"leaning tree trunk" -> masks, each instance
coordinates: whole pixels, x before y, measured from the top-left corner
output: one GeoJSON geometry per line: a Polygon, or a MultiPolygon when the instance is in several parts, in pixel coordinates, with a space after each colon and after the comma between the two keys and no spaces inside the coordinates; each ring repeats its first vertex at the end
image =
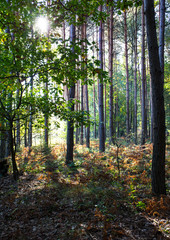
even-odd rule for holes
{"type": "Polygon", "coordinates": [[[155,19],[154,6],[154,0],[144,0],[146,19],[147,34],[148,46],[150,69],[152,86],[153,120],[153,146],[152,169],[152,192],[157,195],[166,194],[165,179],[165,118],[164,101],[163,90],[162,72],[159,57],[157,38],[156,29],[155,19]]]}
{"type": "MultiPolygon", "coordinates": [[[[73,156],[74,138],[74,123],[73,119],[71,119],[67,121],[67,149],[66,160],[66,164],[69,165],[73,163],[73,156]]],[[[69,97],[70,105],[69,110],[72,112],[74,112],[74,105],[73,101],[75,96],[75,84],[73,80],[74,79],[70,79],[72,80],[72,85],[69,90],[69,97]]],[[[75,26],[72,24],[70,27],[70,40],[73,45],[72,47],[72,51],[74,54],[74,45],[76,36],[75,33],[75,26]]]]}

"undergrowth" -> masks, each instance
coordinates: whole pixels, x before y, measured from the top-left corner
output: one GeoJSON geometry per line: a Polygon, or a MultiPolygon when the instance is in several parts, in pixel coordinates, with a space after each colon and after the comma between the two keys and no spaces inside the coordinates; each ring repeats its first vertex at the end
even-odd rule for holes
{"type": "MultiPolygon", "coordinates": [[[[116,220],[117,214],[126,211],[130,214],[137,214],[135,213],[145,214],[150,217],[160,217],[167,218],[169,202],[168,196],[161,196],[159,199],[151,195],[151,168],[152,144],[146,144],[144,148],[135,145],[127,146],[109,146],[103,154],[98,152],[98,146],[96,142],[91,142],[92,146],[90,150],[84,146],[79,145],[75,145],[74,150],[74,168],[70,168],[65,165],[66,147],[64,144],[56,146],[49,151],[40,151],[34,148],[29,154],[28,149],[24,149],[22,153],[17,155],[17,163],[21,172],[24,176],[33,175],[38,183],[34,188],[34,192],[38,193],[42,189],[56,194],[57,198],[60,202],[60,207],[67,205],[74,207],[79,213],[86,214],[93,209],[93,213],[94,219],[86,224],[86,229],[89,230],[94,227],[94,222],[98,221],[103,223],[103,235],[112,222],[116,220]]],[[[168,230],[164,227],[165,223],[164,220],[160,226],[161,230],[165,232],[168,230]]],[[[81,229],[73,228],[69,234],[73,235],[81,229]]],[[[21,196],[20,202],[27,202],[25,196],[21,196]]],[[[51,206],[49,211],[53,211],[56,203],[49,205],[51,206]]],[[[12,195],[11,190],[5,194],[7,198],[12,195]]],[[[44,203],[48,200],[46,199],[44,203]]]]}

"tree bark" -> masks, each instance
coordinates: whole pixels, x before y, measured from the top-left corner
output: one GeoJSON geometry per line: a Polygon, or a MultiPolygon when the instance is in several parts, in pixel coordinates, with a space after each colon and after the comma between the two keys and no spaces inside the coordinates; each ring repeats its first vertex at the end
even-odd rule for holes
{"type": "Polygon", "coordinates": [[[154,0],[144,0],[146,20],[147,33],[148,47],[149,56],[150,68],[152,87],[152,92],[153,114],[153,146],[152,169],[152,192],[157,195],[166,194],[165,179],[165,114],[164,105],[163,86],[161,66],[159,58],[158,46],[157,39],[155,19],[154,6],[154,0]]]}
{"type": "Polygon", "coordinates": [[[108,26],[109,46],[109,73],[110,83],[109,100],[109,127],[110,143],[114,144],[114,135],[113,118],[113,7],[111,7],[110,10],[110,20],[108,26]]]}
{"type": "Polygon", "coordinates": [[[142,5],[142,48],[141,65],[141,70],[142,92],[142,104],[141,108],[142,116],[142,129],[141,144],[143,145],[145,144],[146,134],[146,74],[145,57],[145,27],[144,10],[144,5],[142,5]]]}
{"type": "MultiPolygon", "coordinates": [[[[94,138],[96,139],[97,138],[96,125],[96,93],[95,78],[93,74],[93,103],[94,117],[94,138]]],[[[93,43],[94,41],[94,32],[93,34],[93,43]]],[[[94,56],[94,47],[93,49],[93,58],[94,56]]]]}
{"type": "Polygon", "coordinates": [[[13,122],[12,118],[10,122],[9,121],[10,130],[9,128],[10,142],[10,148],[12,163],[13,170],[13,174],[14,180],[18,180],[19,176],[19,174],[16,162],[15,155],[14,143],[15,139],[13,137],[13,125],[12,120],[13,122]]]}
{"type": "MultiPolygon", "coordinates": [[[[102,35],[103,25],[102,20],[100,20],[99,33],[99,53],[100,67],[101,73],[99,73],[99,150],[100,152],[104,152],[105,150],[105,144],[104,127],[104,118],[103,101],[103,80],[102,76],[103,66],[103,42],[102,35]]],[[[102,12],[102,6],[100,6],[99,9],[100,12],[102,12]]]]}
{"type": "Polygon", "coordinates": [[[159,13],[160,18],[159,33],[159,53],[160,65],[162,73],[162,80],[164,83],[164,40],[165,24],[165,0],[160,0],[160,15],[159,13]]]}
{"type": "MultiPolygon", "coordinates": [[[[85,92],[86,106],[86,110],[88,115],[87,116],[87,117],[88,122],[90,118],[89,117],[89,99],[88,90],[88,86],[86,82],[85,87],[85,92]]],[[[89,148],[90,148],[90,125],[88,125],[86,131],[86,147],[89,148]]],[[[85,41],[87,39],[86,32],[87,28],[87,24],[85,22],[84,24],[84,37],[85,41]]],[[[85,73],[86,71],[85,83],[87,80],[87,64],[85,64],[85,73]]],[[[85,57],[86,61],[87,63],[87,53],[85,57]]],[[[87,49],[86,42],[85,44],[85,48],[87,49]]]]}
{"type": "Polygon", "coordinates": [[[126,8],[124,11],[124,29],[125,45],[125,50],[126,66],[126,134],[129,135],[129,77],[128,62],[128,53],[127,38],[127,19],[126,8]]]}
{"type": "Polygon", "coordinates": [[[135,61],[134,59],[135,63],[134,76],[134,133],[135,137],[134,140],[135,144],[137,144],[137,6],[135,9],[135,54],[134,52],[135,56],[135,61]]]}
{"type": "MultiPolygon", "coordinates": [[[[73,163],[73,156],[74,138],[74,124],[73,119],[71,119],[67,121],[67,149],[66,160],[66,164],[69,165],[73,163]]],[[[75,96],[75,84],[73,78],[72,80],[72,85],[69,90],[69,99],[71,106],[70,104],[69,110],[73,112],[74,112],[74,105],[73,101],[75,96]]],[[[70,40],[73,45],[72,50],[73,54],[74,52],[74,45],[76,36],[75,31],[75,26],[72,24],[70,27],[70,40]]]]}

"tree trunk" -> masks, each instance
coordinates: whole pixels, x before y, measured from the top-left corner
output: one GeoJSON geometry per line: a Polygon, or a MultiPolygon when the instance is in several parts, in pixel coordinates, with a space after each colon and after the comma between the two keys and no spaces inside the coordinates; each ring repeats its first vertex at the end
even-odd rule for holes
{"type": "Polygon", "coordinates": [[[1,135],[1,139],[0,144],[1,142],[0,149],[0,159],[4,159],[6,157],[5,152],[6,154],[5,147],[6,142],[5,139],[5,123],[3,120],[1,123],[1,130],[2,128],[1,135]]]}
{"type": "MultiPolygon", "coordinates": [[[[106,82],[104,85],[104,131],[105,141],[107,136],[106,133],[107,116],[107,110],[106,112],[107,108],[107,104],[106,101],[107,97],[106,90],[106,82]]],[[[103,43],[103,48],[102,46],[103,50],[103,68],[104,72],[106,70],[105,59],[105,35],[104,30],[105,32],[105,27],[103,23],[102,35],[103,43]]]]}
{"type": "MultiPolygon", "coordinates": [[[[89,101],[88,90],[88,86],[89,85],[85,84],[85,93],[86,105],[86,109],[88,116],[87,114],[87,119],[89,122],[89,101]]],[[[86,131],[86,147],[89,148],[90,148],[90,125],[88,125],[86,131]]],[[[84,37],[85,41],[87,37],[86,35],[86,32],[87,28],[86,23],[82,24],[84,25],[84,37]]],[[[85,66],[85,73],[86,71],[85,75],[86,73],[85,83],[87,80],[87,64],[85,66]]],[[[85,57],[86,61],[87,62],[87,53],[85,57]]],[[[85,48],[87,49],[86,42],[85,44],[85,48]]]]}
{"type": "MultiPolygon", "coordinates": [[[[48,110],[47,108],[44,118],[44,126],[45,124],[44,138],[45,148],[48,148],[49,142],[49,121],[48,110]]],[[[46,75],[45,90],[45,96],[48,101],[48,72],[46,75]]],[[[47,30],[47,37],[49,40],[49,27],[47,30]]],[[[50,0],[47,0],[47,9],[50,4],[50,0]]],[[[48,63],[48,57],[47,59],[47,65],[48,63]]]]}
{"type": "MultiPolygon", "coordinates": [[[[49,142],[49,132],[48,134],[49,129],[48,128],[49,126],[48,121],[49,123],[48,114],[48,105],[46,111],[44,118],[44,127],[45,125],[44,134],[44,144],[45,148],[48,148],[49,142]]],[[[45,96],[48,101],[48,73],[47,73],[45,85],[45,96]]]]}
{"type": "MultiPolygon", "coordinates": [[[[32,106],[30,106],[30,111],[29,124],[28,139],[28,145],[30,149],[32,146],[32,120],[33,122],[32,115],[32,106]]],[[[33,95],[33,78],[31,75],[30,85],[31,91],[30,95],[31,93],[31,98],[33,95]]]]}
{"type": "Polygon", "coordinates": [[[110,12],[110,21],[108,25],[108,32],[109,40],[108,38],[109,46],[109,72],[110,84],[109,101],[109,129],[110,139],[110,143],[114,144],[114,135],[113,118],[113,7],[111,7],[110,12]]]}
{"type": "MultiPolygon", "coordinates": [[[[18,114],[16,122],[16,130],[17,134],[16,141],[17,149],[20,148],[21,141],[20,136],[20,121],[19,117],[20,117],[18,114]]],[[[17,91],[17,102],[19,98],[19,88],[17,91]]]]}
{"type": "Polygon", "coordinates": [[[150,80],[150,112],[151,118],[150,122],[151,120],[150,134],[150,140],[152,144],[153,142],[153,110],[152,97],[153,99],[152,94],[152,88],[151,77],[150,80]]]}
{"type": "MultiPolygon", "coordinates": [[[[105,150],[105,144],[104,127],[104,119],[103,102],[103,80],[102,76],[103,66],[103,50],[102,35],[103,25],[102,20],[100,20],[99,33],[99,55],[100,65],[101,73],[99,73],[99,150],[100,152],[104,152],[105,150]]],[[[102,12],[102,6],[100,6],[99,9],[100,12],[102,12]]]]}
{"type": "MultiPolygon", "coordinates": [[[[81,84],[81,111],[85,110],[84,109],[84,86],[82,82],[81,84]]],[[[84,136],[83,130],[84,126],[83,128],[83,123],[81,123],[81,127],[80,140],[80,144],[83,145],[84,143],[84,137],[83,134],[84,136]]]]}
{"type": "MultiPolygon", "coordinates": [[[[96,139],[97,138],[96,127],[96,93],[95,78],[93,74],[93,103],[94,117],[94,138],[96,139]]],[[[94,32],[93,34],[93,43],[94,41],[94,32]]],[[[94,47],[93,49],[93,58],[94,56],[94,47]]]]}
{"type": "MultiPolygon", "coordinates": [[[[79,101],[79,97],[80,99],[79,94],[79,82],[78,80],[76,87],[76,99],[79,101]]],[[[79,129],[77,126],[76,131],[76,144],[78,144],[79,140],[79,129]]],[[[77,113],[79,110],[79,103],[80,102],[76,102],[76,107],[75,105],[76,108],[77,113]]]]}
{"type": "Polygon", "coordinates": [[[12,163],[13,170],[13,174],[14,180],[18,180],[19,176],[19,174],[15,158],[15,154],[14,143],[13,132],[13,128],[12,119],[9,124],[10,126],[9,132],[10,138],[10,148],[12,163]]]}
{"type": "Polygon", "coordinates": [[[128,53],[127,38],[127,23],[126,8],[124,11],[124,29],[125,45],[125,50],[126,66],[126,134],[129,135],[129,77],[128,62],[128,53]]]}
{"type": "Polygon", "coordinates": [[[135,137],[134,140],[135,144],[137,144],[137,6],[135,9],[135,54],[134,52],[135,56],[135,61],[134,59],[135,63],[134,76],[134,133],[135,137]]]}
{"type": "MultiPolygon", "coordinates": [[[[67,121],[67,149],[66,160],[66,164],[69,165],[73,163],[73,156],[74,138],[74,124],[73,119],[71,119],[67,121]]],[[[72,78],[72,85],[69,90],[69,100],[71,104],[69,108],[73,113],[74,111],[74,105],[73,101],[75,96],[75,84],[72,78]]],[[[73,54],[74,52],[74,45],[76,36],[75,33],[75,26],[72,24],[70,27],[70,40],[73,45],[72,50],[73,54]]]]}
{"type": "Polygon", "coordinates": [[[162,73],[162,80],[164,83],[164,40],[165,24],[165,0],[160,0],[160,18],[159,33],[159,53],[160,65],[162,73]]]}
{"type": "Polygon", "coordinates": [[[165,114],[164,105],[163,86],[161,66],[159,58],[158,45],[157,41],[156,28],[155,20],[154,5],[154,0],[144,0],[145,8],[146,19],[147,33],[148,47],[150,67],[151,78],[152,84],[153,118],[153,146],[152,169],[152,192],[157,195],[166,194],[165,179],[165,114]]]}
{"type": "MultiPolygon", "coordinates": [[[[87,126],[86,137],[86,147],[89,148],[90,148],[90,126],[91,125],[87,126]]],[[[89,114],[89,104],[88,90],[88,86],[86,83],[85,87],[86,101],[86,106],[87,114],[89,114]]],[[[89,115],[87,117],[88,121],[89,119],[89,115]]]]}
{"type": "Polygon", "coordinates": [[[146,74],[145,57],[145,27],[144,10],[144,5],[142,5],[142,49],[141,66],[141,74],[142,80],[141,78],[142,84],[142,107],[141,105],[142,113],[142,129],[141,144],[143,145],[145,144],[146,132],[146,74]]]}

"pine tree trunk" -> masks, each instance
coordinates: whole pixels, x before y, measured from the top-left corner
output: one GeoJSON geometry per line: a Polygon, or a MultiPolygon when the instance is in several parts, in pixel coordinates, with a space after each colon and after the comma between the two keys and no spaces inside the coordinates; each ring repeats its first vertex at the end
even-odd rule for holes
{"type": "MultiPolygon", "coordinates": [[[[89,85],[85,84],[85,93],[86,105],[86,109],[88,116],[87,114],[87,118],[88,122],[90,120],[89,115],[89,99],[88,90],[88,86],[89,85]]],[[[86,147],[89,148],[90,148],[90,125],[88,125],[86,131],[86,147]]],[[[86,32],[87,28],[86,23],[82,24],[84,25],[84,37],[85,41],[87,39],[86,32]]],[[[85,83],[87,80],[87,64],[85,64],[85,71],[86,76],[85,83]]],[[[87,61],[87,53],[85,57],[86,63],[87,61]]],[[[87,50],[87,46],[85,42],[85,47],[87,50]]]]}
{"type": "MultiPolygon", "coordinates": [[[[79,82],[78,80],[76,87],[76,99],[79,101],[79,82]]],[[[79,129],[80,128],[76,127],[76,144],[78,144],[79,140],[79,129]]],[[[76,110],[78,113],[79,109],[79,103],[80,102],[76,102],[76,110]]]]}
{"type": "Polygon", "coordinates": [[[93,102],[94,116],[94,138],[96,139],[97,138],[96,123],[96,99],[95,101],[96,95],[96,91],[95,87],[96,89],[95,85],[95,81],[93,84],[93,102]]]}
{"type": "Polygon", "coordinates": [[[135,9],[135,54],[134,52],[135,56],[135,64],[134,68],[135,66],[134,75],[134,134],[135,136],[134,141],[136,145],[137,143],[137,6],[135,9]]]}
{"type": "MultiPolygon", "coordinates": [[[[48,121],[49,123],[48,114],[48,109],[46,109],[46,112],[44,118],[44,127],[45,125],[44,134],[44,141],[45,145],[44,143],[45,148],[48,148],[49,142],[49,135],[48,131],[49,131],[48,129],[49,125],[48,121]]],[[[45,84],[45,93],[46,91],[45,96],[48,101],[48,73],[46,77],[47,78],[45,84]]]]}
{"type": "MultiPolygon", "coordinates": [[[[47,108],[44,118],[44,126],[45,124],[44,138],[45,148],[48,148],[49,142],[49,119],[48,114],[48,110],[47,108]]],[[[46,99],[48,100],[48,72],[46,75],[45,90],[46,93],[45,94],[46,99]]],[[[47,0],[47,9],[50,4],[50,0],[47,0]]],[[[47,39],[49,39],[49,30],[48,28],[47,35],[47,39]]],[[[47,59],[47,64],[48,62],[48,57],[47,59]]]]}
{"type": "Polygon", "coordinates": [[[142,88],[142,110],[141,108],[142,116],[142,129],[141,144],[143,145],[145,144],[146,134],[146,74],[145,57],[145,27],[144,10],[144,5],[142,5],[142,51],[141,62],[141,66],[142,88]]]}
{"type": "MultiPolygon", "coordinates": [[[[29,124],[28,139],[28,145],[30,149],[32,146],[32,120],[33,122],[32,115],[32,106],[30,106],[30,111],[29,124]]],[[[30,95],[31,93],[31,98],[33,95],[33,78],[31,75],[30,85],[31,91],[30,95]]]]}
{"type": "Polygon", "coordinates": [[[28,146],[27,135],[27,120],[26,118],[25,123],[24,129],[25,127],[24,131],[25,129],[24,136],[24,146],[27,147],[28,146]]]}
{"type": "MultiPolygon", "coordinates": [[[[105,151],[105,147],[104,124],[104,117],[103,100],[103,82],[102,73],[103,72],[99,73],[99,150],[100,152],[104,152],[105,151]]],[[[102,36],[103,24],[101,19],[99,29],[99,52],[100,68],[102,72],[103,70],[103,41],[102,36]]],[[[102,6],[100,6],[99,9],[100,12],[102,12],[102,6]]]]}
{"type": "MultiPolygon", "coordinates": [[[[73,156],[74,138],[74,123],[72,119],[71,119],[67,121],[67,149],[66,160],[66,164],[69,165],[73,163],[73,156]]],[[[73,101],[75,97],[75,84],[73,80],[72,85],[69,90],[69,100],[71,104],[72,105],[68,108],[73,112],[74,112],[74,105],[73,101]]],[[[72,50],[73,54],[74,52],[74,45],[76,36],[75,31],[75,26],[72,24],[70,27],[70,40],[73,45],[72,50]]]]}
{"type": "MultiPolygon", "coordinates": [[[[96,125],[96,93],[95,78],[93,74],[93,83],[94,81],[93,86],[93,103],[94,117],[94,138],[96,139],[97,138],[96,125]]],[[[93,34],[93,43],[94,41],[94,32],[93,34]]],[[[94,56],[94,47],[93,49],[93,58],[94,56]]]]}
{"type": "Polygon", "coordinates": [[[108,38],[109,48],[109,70],[110,84],[109,101],[109,125],[110,143],[114,143],[114,135],[113,118],[113,7],[111,7],[110,12],[110,21],[108,25],[108,32],[109,40],[108,38]]]}
{"type": "Polygon", "coordinates": [[[129,77],[128,62],[128,53],[127,38],[127,22],[126,9],[124,12],[124,29],[125,45],[125,50],[126,66],[126,134],[129,135],[129,77]]]}
{"type": "MultiPolygon", "coordinates": [[[[82,82],[81,85],[81,111],[84,111],[84,86],[82,82]]],[[[84,135],[83,130],[84,126],[83,128],[83,123],[81,123],[81,127],[80,140],[80,144],[83,145],[84,143],[84,135]]]]}
{"type": "MultiPolygon", "coordinates": [[[[20,148],[21,141],[20,136],[20,123],[19,114],[17,117],[16,124],[16,128],[17,134],[16,141],[17,149],[20,148]]],[[[17,102],[19,98],[19,88],[17,91],[17,102]]]]}
{"type": "MultiPolygon", "coordinates": [[[[107,111],[107,105],[106,101],[107,97],[106,90],[106,82],[104,85],[104,129],[105,141],[107,137],[106,133],[107,115],[106,109],[107,111]]],[[[103,68],[104,72],[106,70],[106,66],[105,63],[106,65],[105,58],[105,35],[104,30],[105,32],[105,27],[103,23],[102,37],[103,41],[103,68]]]]}
{"type": "Polygon", "coordinates": [[[154,0],[144,0],[145,7],[146,21],[147,31],[148,49],[149,55],[150,69],[152,85],[152,91],[153,113],[153,146],[152,169],[152,192],[157,195],[166,194],[165,179],[165,114],[164,105],[163,86],[161,66],[159,58],[158,45],[157,41],[156,28],[155,20],[154,5],[154,0]]]}
{"type": "Polygon", "coordinates": [[[150,140],[152,144],[153,142],[153,108],[152,97],[153,99],[152,94],[152,86],[151,77],[150,80],[150,110],[151,120],[150,135],[150,140]]]}
{"type": "Polygon", "coordinates": [[[9,124],[10,126],[9,132],[10,138],[10,148],[12,163],[13,170],[13,174],[14,180],[18,180],[19,176],[19,174],[16,162],[15,155],[14,143],[15,139],[13,137],[13,128],[12,119],[9,124]]]}
{"type": "Polygon", "coordinates": [[[162,73],[162,80],[164,84],[164,40],[165,24],[165,0],[160,0],[160,15],[159,13],[160,18],[159,33],[159,53],[160,65],[162,73]]]}
{"type": "Polygon", "coordinates": [[[1,142],[0,147],[0,159],[4,159],[6,157],[5,154],[6,151],[5,150],[6,141],[5,140],[5,122],[2,121],[1,124],[1,129],[2,131],[0,133],[1,133],[1,137],[0,144],[1,142]]]}

